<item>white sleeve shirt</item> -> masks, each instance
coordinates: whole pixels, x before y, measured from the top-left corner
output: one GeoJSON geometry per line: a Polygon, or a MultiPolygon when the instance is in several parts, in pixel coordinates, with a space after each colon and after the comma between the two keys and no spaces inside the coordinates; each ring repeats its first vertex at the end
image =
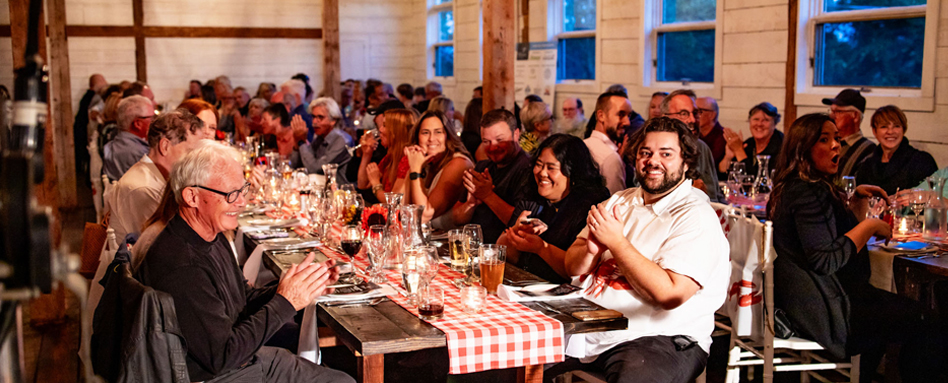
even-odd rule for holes
{"type": "Polygon", "coordinates": [[[594,130],[588,138],[584,140],[599,168],[601,174],[605,179],[607,188],[612,195],[625,189],[625,182],[626,176],[625,169],[625,165],[617,151],[618,147],[610,140],[606,134],[594,130]]]}

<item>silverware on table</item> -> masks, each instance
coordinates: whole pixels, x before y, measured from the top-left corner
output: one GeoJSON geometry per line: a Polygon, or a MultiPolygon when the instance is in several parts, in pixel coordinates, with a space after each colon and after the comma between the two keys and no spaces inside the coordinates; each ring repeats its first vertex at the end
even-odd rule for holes
{"type": "Polygon", "coordinates": [[[384,296],[380,296],[369,299],[364,299],[349,301],[334,301],[322,303],[325,307],[336,307],[361,306],[374,306],[388,299],[388,298],[384,296]]]}
{"type": "Polygon", "coordinates": [[[567,313],[555,308],[552,306],[547,304],[547,303],[540,301],[536,301],[537,305],[544,309],[555,313],[569,316],[570,314],[567,313]]]}

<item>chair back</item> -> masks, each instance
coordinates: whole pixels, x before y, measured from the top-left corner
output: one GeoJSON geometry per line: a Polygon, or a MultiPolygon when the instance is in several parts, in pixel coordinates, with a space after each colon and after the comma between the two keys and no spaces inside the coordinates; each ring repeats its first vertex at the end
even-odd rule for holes
{"type": "Polygon", "coordinates": [[[755,340],[763,340],[765,319],[772,317],[772,312],[765,316],[764,308],[772,309],[772,278],[770,274],[775,253],[772,248],[772,223],[768,221],[762,223],[753,216],[748,216],[731,208],[725,215],[727,229],[725,233],[730,246],[731,275],[725,307],[725,311],[731,320],[734,331],[738,337],[750,337],[755,340]]]}

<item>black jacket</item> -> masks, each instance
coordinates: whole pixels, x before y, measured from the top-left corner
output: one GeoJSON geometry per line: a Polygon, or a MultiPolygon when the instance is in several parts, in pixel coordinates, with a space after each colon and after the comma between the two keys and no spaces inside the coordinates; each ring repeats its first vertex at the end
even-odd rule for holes
{"type": "Polygon", "coordinates": [[[856,180],[859,185],[866,184],[879,186],[891,196],[899,189],[905,190],[914,188],[938,169],[936,162],[930,154],[919,150],[911,146],[908,139],[903,137],[902,141],[887,163],[882,162],[882,146],[878,144],[871,154],[856,172],[856,180]]]}
{"type": "Polygon", "coordinates": [[[105,277],[105,289],[94,315],[91,343],[94,372],[110,382],[163,382],[186,383],[190,380],[185,360],[186,348],[184,339],[177,327],[177,319],[174,304],[170,295],[143,285],[133,278],[129,269],[128,257],[117,255],[105,277]]]}
{"type": "Polygon", "coordinates": [[[770,213],[773,220],[773,244],[778,256],[774,263],[774,292],[775,306],[784,310],[794,330],[802,337],[816,341],[835,357],[842,358],[847,355],[850,326],[851,295],[872,287],[869,283],[870,269],[868,259],[868,251],[865,247],[859,252],[855,243],[844,235],[857,224],[856,218],[833,193],[827,184],[819,182],[807,182],[796,178],[785,181],[780,198],[770,213]]]}

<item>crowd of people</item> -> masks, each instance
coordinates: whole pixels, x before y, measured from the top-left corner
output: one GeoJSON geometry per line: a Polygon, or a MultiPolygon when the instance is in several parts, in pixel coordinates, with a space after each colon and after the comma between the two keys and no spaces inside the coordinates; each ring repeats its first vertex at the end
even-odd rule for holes
{"type": "Polygon", "coordinates": [[[478,86],[462,115],[435,81],[417,88],[409,84],[392,85],[373,79],[344,81],[340,100],[318,95],[302,73],[280,84],[261,83],[254,95],[222,76],[206,83],[192,81],[179,108],[156,115],[154,97],[146,83],[111,85],[93,75],[75,126],[89,126],[75,153],[93,182],[105,176],[116,184],[105,203],[117,235],[145,232],[150,237],[134,268],[142,283],[172,294],[188,349],[187,364],[192,380],[231,381],[249,364],[265,365],[254,373],[281,380],[309,376],[319,381],[348,381],[346,377],[265,345],[297,311],[336,279],[335,269],[326,264],[295,265],[275,286],[251,288],[241,276],[227,242],[254,176],[245,181],[233,149],[207,141],[241,141],[252,135],[308,173],[322,174],[324,164],[338,164],[337,183],[353,183],[369,204],[384,200],[387,191],[404,194],[404,203],[424,206],[422,220],[434,230],[449,230],[472,222],[482,226],[484,242],[507,245],[509,261],[551,282],[580,284],[588,300],[623,313],[629,320],[629,329],[570,337],[567,361],[546,371],[547,378],[578,368],[604,371],[608,380],[688,381],[703,372],[710,348],[714,313],[723,303],[730,271],[728,243],[710,202],[726,202],[719,185],[733,162],[743,163],[748,174],[758,173],[757,155],[768,155],[775,182],[767,213],[774,223],[776,306],[784,310],[796,334],[817,341],[837,358],[861,353],[863,376],[871,378],[888,344],[901,343],[902,380],[916,382],[938,374],[943,354],[940,324],[918,304],[868,285],[868,240],[892,237],[889,223],[865,216],[867,197],[894,197],[899,190],[912,190],[938,169],[932,156],[911,146],[905,135],[909,121],[897,106],[878,107],[869,121],[878,145],[860,134],[867,101],[857,90],[847,89],[824,101],[829,113],[803,115],[782,132],[779,109],[767,101],[751,106],[746,117],[751,138],[720,124],[717,101],[685,89],[651,95],[646,114],[636,113],[624,87],[616,84],[600,95],[588,116],[580,99],[565,98],[559,121],[545,100],[530,94],[513,109],[484,110],[478,86]],[[854,175],[859,185],[850,201],[835,180],[854,175]]]}

